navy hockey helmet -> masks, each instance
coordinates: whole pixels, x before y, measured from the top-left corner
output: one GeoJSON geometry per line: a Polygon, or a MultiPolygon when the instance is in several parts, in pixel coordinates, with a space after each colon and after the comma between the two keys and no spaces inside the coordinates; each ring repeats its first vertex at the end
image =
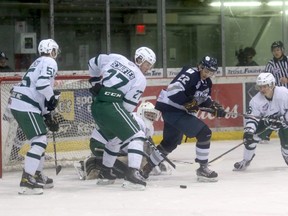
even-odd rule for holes
{"type": "Polygon", "coordinates": [[[205,56],[205,58],[204,56],[200,63],[202,66],[203,67],[208,69],[209,71],[216,72],[218,68],[217,61],[217,59],[209,56],[205,56]]]}
{"type": "Polygon", "coordinates": [[[281,48],[283,50],[284,49],[284,45],[282,41],[276,41],[272,43],[271,47],[271,51],[273,51],[274,48],[281,48]]]}

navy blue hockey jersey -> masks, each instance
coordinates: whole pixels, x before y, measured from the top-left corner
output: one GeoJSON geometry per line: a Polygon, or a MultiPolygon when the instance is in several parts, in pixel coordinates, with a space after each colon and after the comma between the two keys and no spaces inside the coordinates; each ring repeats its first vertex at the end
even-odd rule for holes
{"type": "Polygon", "coordinates": [[[162,89],[157,99],[155,108],[161,112],[168,111],[186,111],[183,105],[184,104],[191,101],[195,99],[200,107],[208,107],[212,104],[211,95],[212,82],[210,78],[208,78],[205,80],[201,80],[199,71],[190,67],[185,66],[187,67],[183,67],[179,74],[173,79],[166,89],[162,89]]]}

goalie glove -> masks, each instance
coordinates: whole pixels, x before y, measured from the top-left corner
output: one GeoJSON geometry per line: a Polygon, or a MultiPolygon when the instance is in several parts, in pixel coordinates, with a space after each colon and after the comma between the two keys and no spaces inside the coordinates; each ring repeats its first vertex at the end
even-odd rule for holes
{"type": "Polygon", "coordinates": [[[183,105],[187,111],[188,113],[192,113],[194,114],[198,112],[199,108],[197,101],[194,99],[192,101],[188,102],[183,105]]]}
{"type": "Polygon", "coordinates": [[[226,113],[222,105],[215,101],[212,101],[212,103],[210,107],[211,108],[215,111],[212,113],[212,114],[217,117],[225,117],[226,115],[226,113]]]}
{"type": "Polygon", "coordinates": [[[57,119],[58,118],[53,118],[51,114],[52,113],[47,113],[49,114],[46,114],[42,117],[44,117],[44,121],[49,130],[53,132],[57,132],[59,129],[59,123],[57,119]]]}

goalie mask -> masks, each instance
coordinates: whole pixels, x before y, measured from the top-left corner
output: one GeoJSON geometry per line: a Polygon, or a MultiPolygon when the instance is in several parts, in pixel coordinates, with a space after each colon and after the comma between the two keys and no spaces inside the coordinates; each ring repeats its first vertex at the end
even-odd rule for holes
{"type": "Polygon", "coordinates": [[[159,118],[159,111],[155,109],[155,106],[150,102],[145,102],[141,103],[137,110],[137,114],[146,122],[150,122],[152,123],[159,118]]]}
{"type": "Polygon", "coordinates": [[[49,54],[52,58],[56,59],[58,55],[60,52],[60,50],[58,44],[52,39],[45,39],[40,42],[38,47],[38,51],[40,55],[45,54],[49,54]]]}

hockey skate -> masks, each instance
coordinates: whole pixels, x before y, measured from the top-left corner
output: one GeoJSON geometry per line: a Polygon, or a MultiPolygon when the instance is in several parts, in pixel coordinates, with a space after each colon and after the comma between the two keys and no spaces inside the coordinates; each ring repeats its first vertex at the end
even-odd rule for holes
{"type": "Polygon", "coordinates": [[[43,194],[43,184],[38,183],[33,176],[29,174],[24,171],[23,172],[20,184],[20,189],[18,193],[18,194],[23,195],[39,195],[43,194]]]}
{"type": "Polygon", "coordinates": [[[124,179],[126,179],[125,180],[122,186],[124,188],[134,190],[145,190],[146,186],[146,182],[143,180],[145,180],[141,174],[140,173],[138,169],[133,168],[129,168],[128,171],[128,172],[124,179]]]}
{"type": "Polygon", "coordinates": [[[36,170],[35,176],[34,176],[37,183],[42,184],[44,189],[49,189],[54,187],[53,181],[54,180],[50,178],[43,174],[43,172],[37,171],[36,170]]]}
{"type": "Polygon", "coordinates": [[[98,175],[97,184],[100,185],[105,185],[114,184],[114,183],[116,179],[116,175],[113,173],[112,168],[107,167],[103,165],[103,166],[100,171],[98,175]]]}
{"type": "Polygon", "coordinates": [[[216,182],[218,181],[217,176],[218,178],[218,174],[214,171],[213,171],[208,168],[208,164],[207,163],[205,164],[200,164],[200,167],[196,170],[197,180],[199,182],[216,182]]]}
{"type": "Polygon", "coordinates": [[[248,167],[255,156],[255,154],[253,154],[252,158],[249,160],[243,160],[245,159],[241,160],[243,161],[237,162],[234,164],[234,168],[233,171],[243,171],[247,169],[247,167],[248,167]]]}
{"type": "Polygon", "coordinates": [[[148,179],[150,174],[154,167],[149,163],[147,163],[142,169],[140,172],[141,176],[145,179],[148,179]]]}

